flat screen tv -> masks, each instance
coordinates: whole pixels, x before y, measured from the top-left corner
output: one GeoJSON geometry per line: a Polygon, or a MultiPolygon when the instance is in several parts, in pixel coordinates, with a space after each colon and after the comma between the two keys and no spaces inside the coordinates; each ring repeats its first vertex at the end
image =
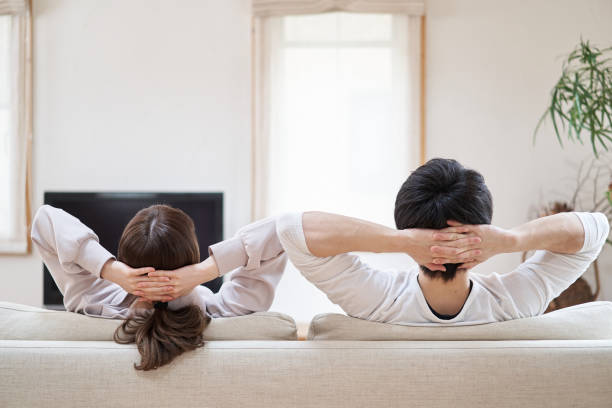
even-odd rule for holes
{"type": "MultiPolygon", "coordinates": [[[[116,255],[120,237],[126,224],[140,209],[156,204],[166,204],[184,211],[193,219],[201,253],[201,261],[208,256],[208,246],[223,240],[223,193],[151,193],[139,192],[135,193],[119,192],[46,192],[44,196],[44,203],[64,210],[78,218],[98,235],[101,245],[112,253],[116,255]]],[[[43,265],[44,283],[44,303],[46,307],[56,309],[63,309],[63,297],[46,267],[43,265]]],[[[222,284],[222,277],[204,284],[216,293],[222,284]]]]}

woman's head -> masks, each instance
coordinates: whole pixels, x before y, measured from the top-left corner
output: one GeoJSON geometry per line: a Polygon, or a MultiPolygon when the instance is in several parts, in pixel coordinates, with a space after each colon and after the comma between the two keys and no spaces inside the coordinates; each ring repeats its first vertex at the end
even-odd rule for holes
{"type": "Polygon", "coordinates": [[[156,269],[167,270],[173,270],[188,265],[198,263],[200,259],[199,248],[192,219],[181,210],[165,205],[154,205],[139,211],[130,221],[125,228],[120,239],[117,259],[133,268],[137,268],[150,266],[156,269]]]}
{"type": "MultiPolygon", "coordinates": [[[[134,268],[150,266],[156,269],[171,270],[200,262],[199,248],[193,222],[189,216],[182,211],[165,205],[155,205],[139,211],[126,226],[121,237],[118,250],[118,260],[134,268]]],[[[184,352],[200,347],[204,344],[202,333],[210,320],[197,305],[191,305],[172,311],[166,307],[154,308],[129,318],[118,327],[114,335],[115,341],[122,344],[136,343],[142,362],[134,367],[139,370],[151,370],[167,364],[184,352]]]]}

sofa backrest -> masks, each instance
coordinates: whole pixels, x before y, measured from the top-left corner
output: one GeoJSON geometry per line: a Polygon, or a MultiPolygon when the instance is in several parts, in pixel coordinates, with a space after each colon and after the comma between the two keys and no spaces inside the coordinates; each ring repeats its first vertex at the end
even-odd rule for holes
{"type": "Polygon", "coordinates": [[[337,314],[323,314],[315,316],[309,326],[308,340],[581,340],[612,339],[612,302],[598,301],[578,305],[535,317],[484,324],[464,326],[407,326],[373,322],[337,314]]]}
{"type": "MultiPolygon", "coordinates": [[[[0,339],[7,340],[54,340],[87,341],[112,341],[114,331],[123,320],[98,318],[70,312],[48,310],[35,307],[5,302],[0,302],[0,339]]],[[[213,319],[204,332],[204,341],[219,340],[297,340],[297,334],[296,324],[291,317],[280,313],[270,312],[262,312],[243,316],[213,319]]]]}
{"type": "Polygon", "coordinates": [[[210,341],[201,348],[183,354],[167,365],[152,371],[136,371],[132,365],[140,359],[135,345],[121,345],[111,342],[68,342],[0,340],[0,408],[42,408],[99,407],[130,408],[135,406],[178,407],[268,408],[273,407],[347,408],[362,407],[374,408],[413,407],[425,408],[522,407],[573,407],[610,408],[612,399],[612,340],[534,341],[383,342],[353,341],[210,341]]]}

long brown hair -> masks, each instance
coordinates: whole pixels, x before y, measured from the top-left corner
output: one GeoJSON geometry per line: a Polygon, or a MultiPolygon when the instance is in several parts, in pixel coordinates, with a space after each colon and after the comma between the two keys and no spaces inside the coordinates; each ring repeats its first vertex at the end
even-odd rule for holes
{"type": "MultiPolygon", "coordinates": [[[[189,216],[182,211],[165,205],[153,205],[138,212],[125,227],[119,243],[117,259],[133,268],[148,267],[164,270],[172,270],[188,265],[198,263],[200,259],[199,249],[193,222],[189,216]]],[[[129,317],[118,327],[114,334],[114,339],[117,343],[124,344],[136,343],[141,359],[140,363],[133,366],[138,370],[152,370],[169,363],[176,357],[184,352],[196,349],[204,344],[202,333],[210,320],[197,305],[191,305],[175,310],[170,310],[166,307],[155,308],[129,317]]]]}

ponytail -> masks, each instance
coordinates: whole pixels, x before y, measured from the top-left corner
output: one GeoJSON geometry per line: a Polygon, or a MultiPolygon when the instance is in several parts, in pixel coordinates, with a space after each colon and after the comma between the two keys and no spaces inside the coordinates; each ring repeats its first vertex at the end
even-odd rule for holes
{"type": "Polygon", "coordinates": [[[171,362],[174,358],[183,353],[203,346],[204,342],[202,333],[210,321],[209,317],[204,315],[199,306],[195,305],[191,305],[175,310],[171,310],[166,307],[157,307],[142,314],[138,314],[128,318],[116,329],[113,338],[118,344],[128,344],[135,343],[141,356],[140,365],[134,364],[135,369],[146,371],[158,368],[171,362]]]}
{"type": "MultiPolygon", "coordinates": [[[[200,262],[200,253],[193,220],[181,210],[164,205],[154,205],[139,211],[130,221],[123,231],[118,248],[117,259],[133,268],[148,266],[160,270],[173,270],[200,262]]],[[[135,343],[141,356],[141,361],[139,365],[134,364],[135,369],[145,371],[155,369],[169,363],[180,354],[193,350],[204,345],[202,332],[207,326],[210,320],[197,305],[193,304],[173,310],[167,308],[168,304],[163,302],[156,302],[153,309],[132,314],[115,331],[113,338],[118,344],[128,344],[135,343]]]]}

